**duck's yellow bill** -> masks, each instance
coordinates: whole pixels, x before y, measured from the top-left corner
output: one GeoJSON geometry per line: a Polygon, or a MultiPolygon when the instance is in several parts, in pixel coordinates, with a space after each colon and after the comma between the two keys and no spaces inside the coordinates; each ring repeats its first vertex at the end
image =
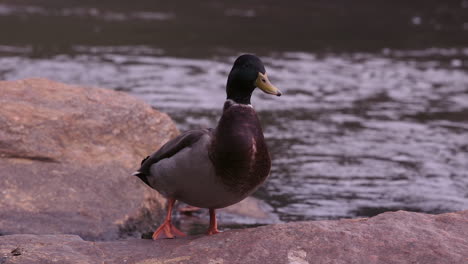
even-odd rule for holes
{"type": "Polygon", "coordinates": [[[277,96],[281,96],[282,93],[281,92],[278,88],[271,84],[271,83],[268,78],[266,73],[264,74],[263,75],[260,71],[258,74],[258,76],[254,84],[264,92],[268,94],[276,95],[277,96]]]}

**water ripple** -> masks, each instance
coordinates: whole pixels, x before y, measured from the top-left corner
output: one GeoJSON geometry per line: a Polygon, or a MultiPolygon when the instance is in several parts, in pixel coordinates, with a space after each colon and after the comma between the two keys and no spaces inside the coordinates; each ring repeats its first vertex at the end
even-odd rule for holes
{"type": "MultiPolygon", "coordinates": [[[[468,125],[468,70],[464,63],[455,67],[446,61],[466,61],[466,50],[430,50],[403,52],[386,50],[381,54],[326,54],[288,53],[276,54],[264,59],[272,82],[282,89],[285,95],[278,99],[255,91],[252,101],[259,113],[272,154],[273,164],[271,177],[255,195],[270,203],[282,220],[327,219],[373,215],[382,211],[401,209],[434,213],[468,209],[468,125]]],[[[128,92],[169,113],[181,129],[215,126],[220,114],[220,110],[225,98],[224,85],[234,57],[221,57],[210,59],[177,58],[165,56],[163,51],[142,46],[130,47],[75,47],[75,53],[44,58],[27,57],[28,47],[20,48],[0,46],[0,78],[9,80],[37,76],[75,84],[100,86],[128,92]]]]}

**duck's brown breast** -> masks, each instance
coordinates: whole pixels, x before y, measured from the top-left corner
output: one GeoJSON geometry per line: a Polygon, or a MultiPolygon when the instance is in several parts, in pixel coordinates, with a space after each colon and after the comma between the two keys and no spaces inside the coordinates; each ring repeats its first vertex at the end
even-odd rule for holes
{"type": "Polygon", "coordinates": [[[264,138],[261,126],[255,111],[251,106],[243,105],[232,105],[225,109],[214,134],[214,139],[209,151],[217,175],[229,190],[244,195],[254,191],[267,177],[270,171],[271,163],[270,156],[264,138]]]}

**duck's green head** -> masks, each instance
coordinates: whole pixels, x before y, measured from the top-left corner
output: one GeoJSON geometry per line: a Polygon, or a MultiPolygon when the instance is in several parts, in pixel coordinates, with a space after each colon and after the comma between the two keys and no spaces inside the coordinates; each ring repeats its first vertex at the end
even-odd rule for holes
{"type": "Polygon", "coordinates": [[[229,75],[226,89],[227,95],[227,99],[230,99],[238,103],[245,104],[250,104],[251,95],[255,88],[257,87],[266,93],[274,95],[281,96],[280,90],[273,85],[272,85],[267,76],[264,65],[260,59],[256,55],[245,54],[237,58],[229,75]]]}

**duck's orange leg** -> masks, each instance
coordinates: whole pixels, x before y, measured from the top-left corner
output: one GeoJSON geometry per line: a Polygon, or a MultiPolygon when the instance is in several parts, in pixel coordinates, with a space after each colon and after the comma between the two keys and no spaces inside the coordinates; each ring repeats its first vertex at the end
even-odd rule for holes
{"type": "Polygon", "coordinates": [[[207,232],[208,235],[213,235],[221,232],[217,229],[217,221],[216,216],[215,209],[209,209],[210,215],[210,224],[209,228],[207,232]]]}
{"type": "Polygon", "coordinates": [[[162,238],[173,238],[176,236],[186,236],[186,235],[174,226],[172,225],[171,220],[172,212],[174,204],[176,200],[171,198],[172,199],[168,199],[167,204],[167,214],[165,220],[156,230],[153,234],[152,236],[153,240],[154,240],[162,238]]]}

